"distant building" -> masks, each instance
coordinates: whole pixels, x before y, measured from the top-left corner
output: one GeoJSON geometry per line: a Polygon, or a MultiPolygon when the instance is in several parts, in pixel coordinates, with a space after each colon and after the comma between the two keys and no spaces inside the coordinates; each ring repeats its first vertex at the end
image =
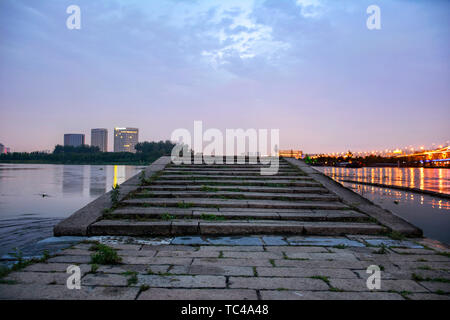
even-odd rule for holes
{"type": "Polygon", "coordinates": [[[295,158],[297,159],[302,158],[303,154],[301,150],[279,150],[279,157],[288,157],[295,158]]]}
{"type": "Polygon", "coordinates": [[[91,129],[91,146],[98,147],[101,152],[107,152],[108,150],[108,130],[103,128],[98,128],[96,129],[91,129]]]}
{"type": "Polygon", "coordinates": [[[11,151],[10,147],[6,147],[5,150],[6,148],[6,152],[4,153],[10,153],[11,151]]]}
{"type": "Polygon", "coordinates": [[[129,152],[134,153],[136,152],[135,147],[138,142],[139,130],[136,128],[114,128],[114,152],[129,152]]]}
{"type": "Polygon", "coordinates": [[[6,151],[5,153],[6,149],[4,145],[0,143],[0,154],[6,153],[6,151]]]}
{"type": "Polygon", "coordinates": [[[64,146],[70,146],[77,147],[85,144],[85,135],[83,134],[64,134],[64,146]]]}

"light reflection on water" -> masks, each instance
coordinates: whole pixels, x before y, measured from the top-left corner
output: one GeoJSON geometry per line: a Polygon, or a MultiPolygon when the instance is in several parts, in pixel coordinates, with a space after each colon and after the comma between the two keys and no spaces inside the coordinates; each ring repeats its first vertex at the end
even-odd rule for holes
{"type": "Polygon", "coordinates": [[[352,189],[356,192],[375,203],[404,218],[420,228],[424,231],[425,236],[450,244],[450,200],[428,195],[381,187],[360,184],[349,182],[342,182],[342,180],[352,180],[360,182],[367,182],[416,188],[450,194],[450,170],[446,169],[412,168],[347,168],[325,167],[316,167],[314,168],[326,174],[335,180],[341,182],[344,186],[352,189]]]}
{"type": "Polygon", "coordinates": [[[354,180],[360,182],[366,182],[414,188],[442,193],[450,194],[450,170],[443,168],[380,168],[370,168],[366,167],[362,168],[319,167],[315,168],[319,170],[333,178],[340,180],[354,180]]]}
{"type": "Polygon", "coordinates": [[[112,185],[116,182],[120,184],[140,171],[143,167],[130,166],[78,165],[13,164],[0,164],[0,257],[4,254],[11,252],[13,248],[18,247],[27,255],[32,255],[38,253],[35,244],[39,240],[52,236],[53,226],[62,219],[68,216],[111,189],[112,185]]]}

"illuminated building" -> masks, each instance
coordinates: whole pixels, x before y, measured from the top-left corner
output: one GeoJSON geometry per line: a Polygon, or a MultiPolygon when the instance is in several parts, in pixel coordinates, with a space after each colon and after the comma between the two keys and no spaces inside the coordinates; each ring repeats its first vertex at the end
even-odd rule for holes
{"type": "Polygon", "coordinates": [[[129,152],[134,153],[136,152],[135,147],[138,142],[139,129],[135,128],[114,128],[114,152],[129,152]]]}
{"type": "Polygon", "coordinates": [[[302,158],[302,151],[300,150],[280,150],[279,153],[279,157],[288,157],[295,158],[297,159],[302,158]]]}
{"type": "Polygon", "coordinates": [[[83,134],[64,134],[64,146],[70,146],[77,147],[85,144],[85,135],[83,134]]]}
{"type": "Polygon", "coordinates": [[[101,152],[107,152],[108,150],[108,130],[103,128],[99,128],[95,129],[91,129],[91,146],[93,146],[98,147],[101,152]]]}

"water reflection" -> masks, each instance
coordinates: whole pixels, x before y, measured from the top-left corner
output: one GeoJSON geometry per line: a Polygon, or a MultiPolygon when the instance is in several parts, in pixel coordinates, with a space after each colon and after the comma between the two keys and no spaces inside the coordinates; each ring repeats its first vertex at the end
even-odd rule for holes
{"type": "Polygon", "coordinates": [[[316,167],[319,170],[366,198],[400,216],[409,221],[423,230],[425,235],[431,238],[450,244],[450,200],[440,198],[432,196],[383,187],[379,187],[349,182],[344,182],[344,180],[351,180],[359,182],[368,182],[416,188],[444,193],[449,193],[449,169],[409,168],[362,168],[356,169],[350,168],[316,167]]]}
{"type": "Polygon", "coordinates": [[[62,191],[64,195],[82,195],[83,191],[84,175],[84,166],[62,166],[63,173],[62,174],[63,181],[62,182],[62,191]]]}
{"type": "Polygon", "coordinates": [[[107,166],[90,166],[90,176],[89,193],[91,197],[94,197],[99,196],[105,193],[107,189],[107,180],[106,176],[107,176],[106,172],[107,166]]]}
{"type": "Polygon", "coordinates": [[[26,252],[33,252],[33,244],[37,241],[51,236],[53,227],[56,223],[84,206],[111,188],[114,181],[120,184],[140,171],[143,167],[129,166],[90,166],[68,165],[2,164],[0,168],[0,256],[11,251],[15,246],[26,252]],[[42,194],[48,195],[44,198],[42,194]]]}
{"type": "Polygon", "coordinates": [[[420,168],[349,168],[321,167],[316,167],[326,174],[338,180],[352,180],[360,182],[366,182],[414,188],[450,194],[450,169],[420,168]]]}

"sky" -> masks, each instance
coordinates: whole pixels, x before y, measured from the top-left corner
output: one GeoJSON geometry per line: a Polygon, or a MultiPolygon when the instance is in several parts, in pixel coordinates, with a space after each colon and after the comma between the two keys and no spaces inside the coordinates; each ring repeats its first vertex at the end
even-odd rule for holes
{"type": "Polygon", "coordinates": [[[167,140],[177,128],[193,129],[194,120],[201,120],[205,129],[280,129],[280,149],[300,149],[308,153],[374,150],[445,143],[450,137],[450,1],[378,0],[154,0],[127,0],[0,0],[0,142],[16,151],[52,150],[56,144],[63,144],[63,133],[84,133],[90,143],[90,128],[109,128],[109,150],[113,148],[112,133],[114,127],[136,127],[140,129],[140,141],[167,140]],[[381,30],[369,30],[366,25],[368,5],[378,5],[381,13],[381,30]],[[81,12],[81,30],[66,28],[69,5],[79,5],[81,12]]]}

